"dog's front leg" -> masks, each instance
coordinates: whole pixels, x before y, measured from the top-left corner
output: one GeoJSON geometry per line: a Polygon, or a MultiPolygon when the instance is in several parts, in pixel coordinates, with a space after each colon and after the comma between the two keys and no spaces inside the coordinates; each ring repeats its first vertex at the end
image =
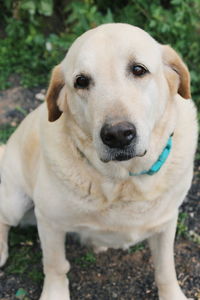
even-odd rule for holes
{"type": "Polygon", "coordinates": [[[174,239],[176,230],[177,218],[176,216],[166,227],[162,232],[156,234],[148,240],[149,242],[152,254],[155,267],[155,277],[158,289],[159,295],[159,300],[185,300],[187,299],[181,290],[178,283],[176,275],[174,260],[174,250],[173,252],[174,244],[174,239]]]}
{"type": "Polygon", "coordinates": [[[42,248],[43,254],[43,260],[44,272],[45,276],[43,290],[41,295],[40,300],[70,300],[68,284],[68,280],[66,274],[69,270],[69,264],[65,257],[65,232],[58,229],[50,224],[46,222],[42,218],[38,218],[38,229],[42,248]]]}

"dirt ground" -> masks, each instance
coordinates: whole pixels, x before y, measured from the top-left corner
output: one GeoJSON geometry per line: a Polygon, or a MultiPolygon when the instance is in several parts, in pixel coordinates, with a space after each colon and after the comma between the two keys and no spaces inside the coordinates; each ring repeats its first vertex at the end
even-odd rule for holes
{"type": "MultiPolygon", "coordinates": [[[[109,250],[105,253],[95,254],[89,249],[81,245],[77,239],[71,236],[67,236],[66,253],[71,265],[71,270],[68,275],[70,282],[71,299],[106,300],[153,300],[158,299],[156,287],[154,282],[153,267],[148,245],[145,243],[135,248],[128,251],[116,250],[109,250]]],[[[181,208],[181,212],[185,212],[184,224],[180,225],[179,231],[181,232],[180,236],[176,238],[175,251],[175,256],[177,273],[179,282],[187,296],[196,300],[200,300],[200,244],[199,240],[200,230],[200,225],[199,221],[200,213],[200,204],[199,200],[200,194],[200,165],[198,160],[195,165],[195,173],[193,183],[190,191],[181,208]]],[[[37,300],[41,291],[42,281],[41,252],[36,230],[33,230],[33,239],[26,244],[32,255],[30,266],[28,263],[29,259],[25,261],[26,267],[20,272],[16,272],[12,271],[12,265],[16,264],[16,256],[12,256],[8,261],[5,267],[0,270],[0,300],[12,300],[16,299],[37,300]],[[20,288],[26,291],[26,296],[15,294],[20,288]],[[31,280],[27,274],[31,272],[34,275],[31,280]],[[37,256],[40,258],[34,261],[32,258],[37,256]]],[[[13,88],[0,92],[0,125],[8,123],[15,126],[24,118],[25,114],[32,110],[40,104],[42,100],[42,94],[46,93],[41,89],[33,89],[29,90],[21,87],[16,83],[13,88]]],[[[11,242],[11,252],[18,252],[24,245],[19,239],[15,243],[11,242]]],[[[24,229],[19,229],[14,233],[20,236],[23,235],[24,229]]],[[[23,265],[24,261],[20,261],[18,268],[23,265]]]]}

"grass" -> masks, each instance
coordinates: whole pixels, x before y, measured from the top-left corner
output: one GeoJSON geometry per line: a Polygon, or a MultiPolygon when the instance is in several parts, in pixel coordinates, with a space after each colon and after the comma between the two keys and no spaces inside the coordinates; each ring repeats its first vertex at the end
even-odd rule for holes
{"type": "Polygon", "coordinates": [[[179,213],[179,215],[177,224],[177,228],[176,235],[179,239],[179,237],[188,238],[189,230],[187,224],[188,217],[189,217],[187,213],[186,212],[183,212],[179,213]]]}
{"type": "Polygon", "coordinates": [[[26,228],[12,228],[10,233],[9,244],[10,251],[9,256],[8,263],[5,269],[6,274],[14,274],[22,276],[25,274],[30,279],[35,282],[39,282],[43,280],[43,276],[41,268],[42,254],[39,244],[38,236],[37,231],[35,227],[28,227],[26,228]]]}
{"type": "Polygon", "coordinates": [[[143,250],[145,247],[145,243],[142,242],[137,244],[133,246],[132,246],[128,249],[128,253],[131,253],[129,254],[134,253],[135,253],[135,252],[143,250]]]}
{"type": "Polygon", "coordinates": [[[5,144],[12,133],[15,131],[16,127],[17,126],[12,126],[8,124],[4,124],[6,125],[1,125],[0,128],[0,144],[5,144]]]}
{"type": "Polygon", "coordinates": [[[75,264],[77,264],[83,267],[87,267],[92,264],[95,264],[96,262],[96,257],[94,253],[90,251],[91,252],[88,252],[84,255],[80,257],[77,257],[75,260],[75,264]]]}
{"type": "Polygon", "coordinates": [[[199,245],[200,245],[200,235],[192,230],[189,230],[188,225],[187,226],[189,216],[188,213],[184,212],[181,212],[179,215],[177,225],[176,237],[178,238],[182,238],[190,240],[195,243],[199,245]]]}

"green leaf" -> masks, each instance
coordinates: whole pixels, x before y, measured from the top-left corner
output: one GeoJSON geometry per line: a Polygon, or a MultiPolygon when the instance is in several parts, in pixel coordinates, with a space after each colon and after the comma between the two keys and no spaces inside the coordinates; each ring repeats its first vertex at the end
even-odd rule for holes
{"type": "Polygon", "coordinates": [[[114,22],[114,18],[112,13],[110,9],[109,10],[108,8],[107,13],[104,18],[104,23],[110,23],[114,22]]]}
{"type": "Polygon", "coordinates": [[[15,295],[17,299],[23,300],[27,293],[23,288],[19,288],[15,295]]]}
{"type": "Polygon", "coordinates": [[[16,127],[13,127],[7,124],[5,125],[1,125],[0,128],[0,144],[5,144],[12,133],[15,131],[16,127]]]}
{"type": "Polygon", "coordinates": [[[38,10],[40,14],[47,16],[51,16],[53,12],[53,1],[51,0],[41,0],[38,6],[38,10]]]}
{"type": "Polygon", "coordinates": [[[36,5],[35,1],[27,0],[26,0],[22,2],[20,6],[20,9],[24,10],[29,12],[29,14],[34,15],[36,11],[36,5]]]}

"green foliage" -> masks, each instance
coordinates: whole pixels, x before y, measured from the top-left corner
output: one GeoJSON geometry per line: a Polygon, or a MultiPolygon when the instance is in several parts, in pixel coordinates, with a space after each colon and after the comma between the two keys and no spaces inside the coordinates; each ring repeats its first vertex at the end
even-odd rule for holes
{"type": "Polygon", "coordinates": [[[66,21],[65,24],[71,28],[71,32],[74,34],[74,38],[80,35],[89,29],[94,28],[101,24],[114,22],[114,19],[112,14],[110,10],[108,8],[105,15],[99,12],[97,7],[94,3],[93,1],[84,1],[82,2],[76,1],[70,3],[66,10],[69,14],[69,16],[66,21]]]}
{"type": "Polygon", "coordinates": [[[13,73],[18,73],[21,77],[21,83],[25,86],[34,86],[46,84],[51,68],[61,60],[74,39],[89,28],[93,28],[103,23],[116,22],[123,22],[132,24],[140,27],[152,34],[159,42],[172,45],[182,56],[188,65],[191,72],[192,82],[192,91],[198,105],[200,106],[200,86],[198,83],[200,79],[199,66],[200,68],[200,21],[199,17],[200,13],[200,4],[199,0],[157,0],[153,1],[147,0],[127,0],[123,1],[117,0],[97,0],[63,1],[62,3],[56,0],[3,0],[1,5],[0,16],[0,26],[5,28],[4,36],[0,40],[0,88],[3,89],[9,86],[9,76],[13,73]]]}
{"type": "Polygon", "coordinates": [[[97,11],[97,7],[92,5],[88,2],[73,2],[64,8],[62,17],[69,16],[63,22],[64,31],[55,32],[50,15],[53,20],[53,0],[47,0],[34,1],[30,0],[21,0],[17,1],[13,0],[8,1],[4,0],[4,9],[8,14],[4,17],[6,37],[0,40],[0,90],[9,87],[10,83],[8,79],[13,72],[21,75],[21,84],[26,87],[30,87],[47,84],[50,71],[63,57],[70,45],[77,36],[89,28],[97,26],[102,22],[109,22],[113,21],[110,11],[104,16],[97,11]]]}
{"type": "Polygon", "coordinates": [[[96,258],[93,252],[87,252],[84,256],[80,257],[78,257],[75,259],[75,263],[82,266],[82,267],[86,267],[92,264],[95,264],[96,262],[96,258]]]}
{"type": "Polygon", "coordinates": [[[51,16],[53,12],[53,0],[41,0],[35,1],[29,0],[19,1],[19,9],[25,13],[28,12],[30,16],[32,16],[36,14],[38,12],[42,15],[47,16],[51,16]]]}
{"type": "Polygon", "coordinates": [[[7,124],[5,125],[1,125],[0,128],[0,144],[5,144],[12,133],[15,131],[16,127],[11,126],[7,124]]]}
{"type": "Polygon", "coordinates": [[[131,253],[129,254],[134,253],[141,250],[145,249],[145,244],[142,242],[137,244],[133,246],[132,246],[128,249],[128,253],[131,253]]]}
{"type": "Polygon", "coordinates": [[[17,299],[23,300],[25,297],[27,293],[26,290],[22,289],[24,288],[19,288],[16,293],[15,295],[17,299]]]}
{"type": "Polygon", "coordinates": [[[200,245],[200,235],[194,231],[193,230],[189,230],[188,223],[189,216],[188,215],[186,212],[181,212],[179,215],[177,225],[176,237],[179,238],[184,238],[189,240],[196,244],[200,245]]]}
{"type": "Polygon", "coordinates": [[[61,43],[50,34],[46,36],[43,27],[48,31],[48,27],[45,23],[47,16],[51,16],[53,12],[53,0],[47,0],[34,1],[30,0],[21,0],[19,1],[11,0],[9,1],[4,1],[4,7],[11,12],[4,17],[5,29],[6,38],[0,39],[0,89],[3,89],[9,86],[8,77],[13,73],[21,74],[21,84],[24,86],[36,86],[46,84],[50,69],[62,59],[67,48],[63,49],[63,40],[61,43]],[[50,44],[52,39],[55,41],[55,48],[49,50],[48,43],[50,44]]]}
{"type": "Polygon", "coordinates": [[[37,282],[42,281],[43,275],[41,268],[42,252],[35,248],[38,244],[38,238],[37,231],[35,227],[31,227],[24,229],[20,228],[13,228],[10,233],[9,245],[10,247],[10,253],[9,257],[8,264],[5,269],[6,274],[15,274],[20,275],[27,274],[30,279],[37,282]]]}
{"type": "Polygon", "coordinates": [[[177,227],[176,236],[178,237],[182,237],[187,238],[189,234],[188,225],[187,227],[188,214],[185,212],[181,212],[183,213],[180,213],[178,218],[177,227]]]}

